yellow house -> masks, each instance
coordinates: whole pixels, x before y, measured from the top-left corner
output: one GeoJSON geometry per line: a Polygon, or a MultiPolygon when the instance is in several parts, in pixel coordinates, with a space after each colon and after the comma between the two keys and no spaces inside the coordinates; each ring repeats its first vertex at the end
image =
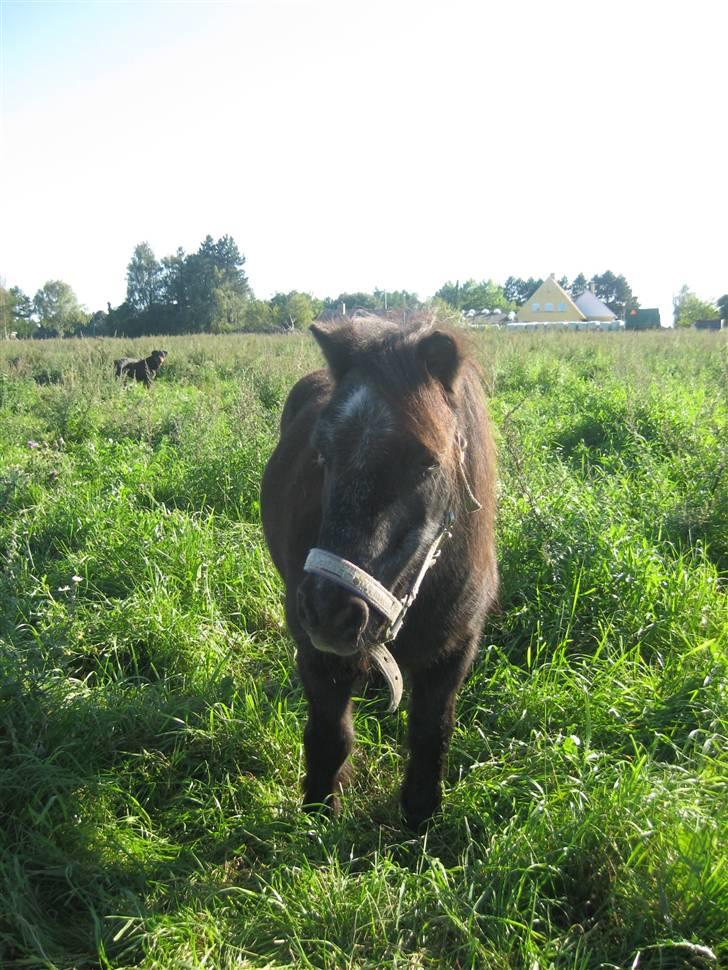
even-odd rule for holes
{"type": "Polygon", "coordinates": [[[572,299],[551,274],[535,291],[516,313],[516,319],[520,322],[586,321],[587,317],[576,305],[572,299]]]}

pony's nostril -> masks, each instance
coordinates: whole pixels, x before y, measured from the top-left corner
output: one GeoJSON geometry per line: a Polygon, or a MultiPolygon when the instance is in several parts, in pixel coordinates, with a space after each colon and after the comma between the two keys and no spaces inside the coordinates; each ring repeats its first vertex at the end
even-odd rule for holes
{"type": "Polygon", "coordinates": [[[299,587],[296,596],[296,606],[299,621],[312,642],[318,649],[337,653],[351,653],[359,648],[359,641],[369,621],[369,610],[366,602],[327,582],[318,582],[306,576],[299,587]]]}
{"type": "Polygon", "coordinates": [[[364,601],[359,599],[352,599],[336,613],[332,619],[333,628],[343,637],[355,641],[362,634],[367,625],[369,617],[368,607],[364,601]]]}

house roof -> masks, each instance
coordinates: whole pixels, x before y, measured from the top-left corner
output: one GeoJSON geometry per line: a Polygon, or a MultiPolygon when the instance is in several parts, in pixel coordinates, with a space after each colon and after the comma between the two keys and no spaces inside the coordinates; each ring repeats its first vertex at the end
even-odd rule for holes
{"type": "Polygon", "coordinates": [[[600,320],[605,319],[615,319],[617,315],[590,290],[586,290],[573,300],[576,305],[588,319],[600,320]]]}

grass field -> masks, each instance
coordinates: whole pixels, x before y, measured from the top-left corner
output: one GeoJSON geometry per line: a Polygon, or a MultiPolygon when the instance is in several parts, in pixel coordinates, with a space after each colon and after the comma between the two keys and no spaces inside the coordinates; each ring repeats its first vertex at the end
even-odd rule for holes
{"type": "Polygon", "coordinates": [[[0,966],[71,968],[504,968],[707,968],[728,962],[728,811],[725,575],[728,568],[728,346],[722,334],[492,335],[474,337],[499,441],[502,611],[484,632],[482,651],[461,696],[442,813],[419,839],[400,827],[397,798],[405,751],[406,711],[384,715],[385,699],[373,692],[357,701],[354,777],[335,822],[299,814],[304,704],[283,622],[280,583],[267,557],[259,522],[258,487],[288,387],[319,361],[310,337],[165,337],[170,356],[151,392],[110,380],[112,358],[150,352],[154,341],[0,343],[0,966]]]}

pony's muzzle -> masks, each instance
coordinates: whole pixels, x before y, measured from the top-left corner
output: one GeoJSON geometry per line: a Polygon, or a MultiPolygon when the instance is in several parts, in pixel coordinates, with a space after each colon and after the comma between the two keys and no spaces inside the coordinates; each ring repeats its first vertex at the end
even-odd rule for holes
{"type": "Polygon", "coordinates": [[[369,608],[365,601],[343,588],[321,577],[307,575],[300,584],[297,593],[297,611],[300,622],[315,647],[322,651],[346,656],[359,652],[365,644],[364,634],[369,623],[369,608]]]}

